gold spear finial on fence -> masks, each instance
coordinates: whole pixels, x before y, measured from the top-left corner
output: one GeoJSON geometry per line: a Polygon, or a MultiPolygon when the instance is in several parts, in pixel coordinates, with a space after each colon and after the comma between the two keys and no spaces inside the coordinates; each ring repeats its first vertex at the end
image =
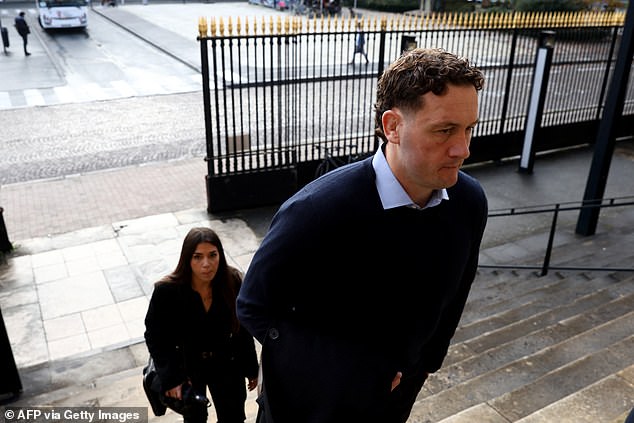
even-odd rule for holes
{"type": "Polygon", "coordinates": [[[498,14],[499,13],[495,12],[491,14],[489,14],[487,21],[487,27],[490,28],[497,28],[499,24],[497,23],[498,14]]]}
{"type": "Polygon", "coordinates": [[[517,28],[523,25],[524,17],[525,16],[523,12],[516,12],[514,13],[513,24],[513,28],[517,28]]]}
{"type": "Polygon", "coordinates": [[[219,17],[218,20],[218,27],[220,37],[225,35],[225,30],[224,21],[222,17],[219,17]]]}
{"type": "Polygon", "coordinates": [[[207,37],[207,30],[208,30],[206,18],[202,17],[199,17],[198,26],[199,34],[200,38],[204,38],[207,37]]]}
{"type": "Polygon", "coordinates": [[[418,29],[422,29],[422,24],[423,20],[422,13],[421,15],[417,15],[415,21],[415,28],[418,29]]]}
{"type": "Polygon", "coordinates": [[[233,27],[232,18],[230,17],[228,17],[228,22],[227,27],[228,35],[233,35],[233,27]]]}
{"type": "Polygon", "coordinates": [[[215,17],[211,17],[210,20],[210,35],[213,37],[215,37],[217,33],[217,26],[215,17]]]}

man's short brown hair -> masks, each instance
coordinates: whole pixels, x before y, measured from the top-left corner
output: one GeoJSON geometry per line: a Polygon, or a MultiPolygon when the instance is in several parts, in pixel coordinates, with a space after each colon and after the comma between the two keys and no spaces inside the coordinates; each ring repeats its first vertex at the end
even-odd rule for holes
{"type": "Polygon", "coordinates": [[[422,107],[422,96],[430,91],[439,96],[446,91],[448,84],[457,85],[473,85],[477,91],[482,90],[484,83],[484,77],[481,71],[470,64],[468,60],[457,56],[441,49],[426,49],[418,48],[405,53],[389,66],[380,78],[377,87],[377,100],[375,105],[376,117],[375,115],[376,134],[387,142],[387,140],[383,131],[382,116],[384,112],[396,107],[412,111],[422,107]]]}

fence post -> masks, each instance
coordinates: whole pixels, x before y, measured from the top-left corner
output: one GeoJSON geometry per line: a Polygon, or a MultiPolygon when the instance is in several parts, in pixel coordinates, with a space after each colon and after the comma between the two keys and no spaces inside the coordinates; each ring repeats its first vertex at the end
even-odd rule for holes
{"type": "Polygon", "coordinates": [[[384,70],[385,66],[385,50],[386,38],[387,18],[382,17],[380,23],[380,31],[379,36],[380,34],[379,47],[379,57],[377,73],[378,72],[377,78],[380,78],[384,70]]]}
{"type": "Polygon", "coordinates": [[[200,43],[201,63],[202,84],[204,115],[206,144],[206,153],[205,160],[207,163],[206,187],[207,203],[207,211],[210,212],[211,208],[211,192],[210,179],[213,174],[213,154],[212,135],[211,112],[210,87],[209,80],[209,64],[207,38],[207,25],[206,18],[200,18],[199,25],[199,35],[198,40],[200,43]]]}
{"type": "Polygon", "coordinates": [[[555,32],[551,31],[541,31],[539,39],[539,45],[536,56],[536,60],[531,95],[529,102],[529,108],[526,120],[524,142],[519,165],[519,172],[532,174],[535,154],[535,135],[541,124],[542,117],[548,83],[549,72],[552,59],[555,36],[555,32]]]}
{"type": "Polygon", "coordinates": [[[514,27],[512,38],[510,51],[509,56],[509,63],[506,81],[505,84],[504,96],[500,119],[500,129],[499,133],[501,134],[505,132],[506,120],[508,111],[508,107],[511,96],[511,92],[512,76],[513,76],[516,52],[518,36],[518,29],[514,27]]]}

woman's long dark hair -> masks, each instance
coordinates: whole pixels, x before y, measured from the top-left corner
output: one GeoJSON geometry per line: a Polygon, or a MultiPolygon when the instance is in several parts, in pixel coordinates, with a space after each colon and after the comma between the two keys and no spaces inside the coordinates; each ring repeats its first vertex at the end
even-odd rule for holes
{"type": "Polygon", "coordinates": [[[196,249],[200,243],[209,243],[217,247],[219,255],[219,266],[213,281],[212,287],[214,295],[214,302],[218,299],[222,301],[231,314],[231,330],[235,333],[238,331],[240,326],[237,317],[235,304],[240,283],[240,276],[238,270],[228,266],[223,246],[217,234],[211,229],[204,227],[197,227],[191,229],[185,237],[183,243],[178,264],[173,272],[161,279],[158,283],[174,283],[187,285],[191,284],[192,278],[191,260],[196,249]]]}

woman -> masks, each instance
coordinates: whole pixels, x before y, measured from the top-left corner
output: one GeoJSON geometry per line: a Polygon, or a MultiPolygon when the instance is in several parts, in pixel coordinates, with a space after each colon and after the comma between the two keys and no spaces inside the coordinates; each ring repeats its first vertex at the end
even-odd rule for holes
{"type": "Polygon", "coordinates": [[[207,422],[206,404],[191,399],[190,390],[204,397],[208,386],[215,407],[219,423],[236,423],[245,421],[244,404],[246,399],[245,378],[248,378],[248,389],[253,390],[257,385],[258,364],[253,338],[240,326],[236,316],[235,303],[241,283],[241,276],[238,270],[227,265],[224,251],[218,235],[209,228],[192,228],[185,237],[177,267],[173,272],[156,283],[145,320],[146,329],[145,337],[149,352],[155,363],[166,405],[182,413],[186,423],[207,422]]]}

